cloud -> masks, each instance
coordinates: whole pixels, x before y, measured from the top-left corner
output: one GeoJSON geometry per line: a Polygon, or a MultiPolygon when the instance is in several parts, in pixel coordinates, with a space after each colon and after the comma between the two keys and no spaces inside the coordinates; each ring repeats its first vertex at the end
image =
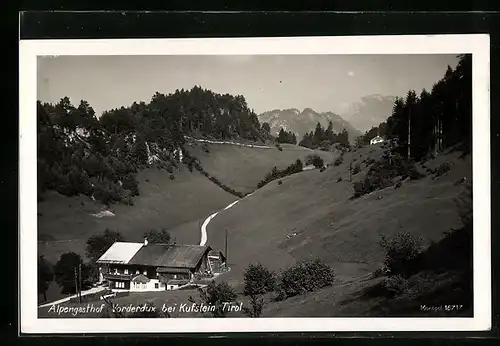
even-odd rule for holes
{"type": "Polygon", "coordinates": [[[354,71],[349,71],[347,72],[348,76],[353,77],[354,77],[355,74],[354,71]]]}

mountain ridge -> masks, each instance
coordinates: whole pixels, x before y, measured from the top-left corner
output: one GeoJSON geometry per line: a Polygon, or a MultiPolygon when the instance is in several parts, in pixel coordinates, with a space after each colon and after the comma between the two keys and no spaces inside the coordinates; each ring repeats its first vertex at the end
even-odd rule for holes
{"type": "Polygon", "coordinates": [[[329,122],[331,121],[333,125],[333,131],[336,133],[341,133],[344,129],[348,132],[350,140],[354,140],[357,136],[361,135],[361,132],[351,124],[339,115],[331,111],[325,112],[315,112],[311,107],[306,107],[301,112],[298,108],[275,109],[264,112],[258,115],[258,118],[261,123],[268,123],[271,129],[271,133],[278,133],[282,128],[286,131],[290,131],[298,135],[298,139],[300,139],[307,133],[314,130],[318,122],[325,128],[328,127],[329,122]]]}

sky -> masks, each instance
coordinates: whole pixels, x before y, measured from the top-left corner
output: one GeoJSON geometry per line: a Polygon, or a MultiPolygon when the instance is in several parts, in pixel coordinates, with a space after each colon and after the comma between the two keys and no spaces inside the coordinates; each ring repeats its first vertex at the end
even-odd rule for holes
{"type": "Polygon", "coordinates": [[[448,65],[454,68],[457,63],[456,55],[241,55],[209,56],[205,55],[137,56],[73,56],[37,57],[37,91],[39,100],[54,103],[67,95],[75,106],[83,99],[89,102],[98,116],[105,110],[131,105],[135,101],[149,102],[155,92],[169,94],[178,89],[190,89],[195,85],[217,92],[244,96],[249,106],[259,113],[276,109],[296,108],[300,110],[311,108],[319,113],[329,111],[340,113],[344,107],[366,95],[377,94],[392,96],[404,96],[411,88],[419,93],[423,88],[429,89],[444,75],[448,65]]]}

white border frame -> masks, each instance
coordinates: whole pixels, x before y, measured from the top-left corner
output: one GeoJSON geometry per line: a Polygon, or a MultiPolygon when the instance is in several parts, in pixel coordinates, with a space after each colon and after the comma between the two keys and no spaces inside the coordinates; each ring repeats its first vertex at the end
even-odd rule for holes
{"type": "Polygon", "coordinates": [[[20,79],[20,183],[20,319],[21,333],[91,333],[120,332],[124,333],[153,332],[177,333],[183,332],[314,332],[351,331],[468,331],[489,330],[491,325],[490,164],[490,127],[489,72],[490,40],[488,34],[469,34],[465,35],[415,35],[331,37],[177,39],[57,40],[21,40],[19,57],[20,79]],[[201,318],[155,319],[38,319],[37,307],[36,271],[37,265],[37,215],[36,142],[37,56],[44,55],[234,55],[337,54],[455,54],[473,53],[473,191],[474,237],[473,241],[474,318],[267,318],[209,319],[201,318]]]}

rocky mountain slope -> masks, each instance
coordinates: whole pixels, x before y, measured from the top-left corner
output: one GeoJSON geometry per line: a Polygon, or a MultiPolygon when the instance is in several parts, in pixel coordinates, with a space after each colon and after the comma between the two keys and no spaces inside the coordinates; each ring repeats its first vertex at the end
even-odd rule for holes
{"type": "Polygon", "coordinates": [[[267,122],[270,126],[272,134],[277,134],[282,127],[286,131],[290,131],[296,133],[299,141],[302,138],[304,134],[313,130],[314,130],[318,122],[325,128],[327,128],[330,121],[333,123],[333,132],[339,133],[345,129],[347,130],[350,140],[353,139],[361,134],[355,127],[338,115],[332,112],[328,112],[320,113],[316,112],[310,108],[307,108],[302,111],[294,108],[290,109],[266,111],[258,116],[260,123],[267,122]]]}

